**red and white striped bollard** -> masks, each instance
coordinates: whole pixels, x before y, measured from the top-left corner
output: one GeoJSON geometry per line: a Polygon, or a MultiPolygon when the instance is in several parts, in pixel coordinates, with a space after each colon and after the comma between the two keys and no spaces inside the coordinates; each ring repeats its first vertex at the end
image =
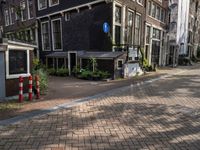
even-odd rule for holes
{"type": "Polygon", "coordinates": [[[36,89],[37,93],[36,94],[36,99],[39,99],[40,98],[40,94],[39,81],[39,76],[35,76],[36,85],[36,89]]]}
{"type": "Polygon", "coordinates": [[[29,101],[32,101],[32,90],[33,92],[32,87],[32,76],[30,74],[29,79],[29,101]]]}
{"type": "Polygon", "coordinates": [[[21,75],[19,78],[19,102],[21,103],[23,100],[23,77],[21,75]]]}

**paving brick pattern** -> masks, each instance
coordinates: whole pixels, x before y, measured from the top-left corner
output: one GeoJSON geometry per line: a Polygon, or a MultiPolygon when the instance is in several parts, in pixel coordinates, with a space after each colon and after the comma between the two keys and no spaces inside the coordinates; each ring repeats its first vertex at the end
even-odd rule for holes
{"type": "Polygon", "coordinates": [[[109,96],[101,97],[78,106],[68,109],[64,109],[15,124],[2,129],[0,132],[0,150],[8,149],[9,150],[23,149],[60,150],[121,150],[150,149],[150,150],[157,149],[171,149],[187,149],[196,150],[200,149],[200,70],[198,69],[193,69],[178,75],[154,82],[148,85],[143,86],[131,87],[129,89],[111,93],[109,96]]]}

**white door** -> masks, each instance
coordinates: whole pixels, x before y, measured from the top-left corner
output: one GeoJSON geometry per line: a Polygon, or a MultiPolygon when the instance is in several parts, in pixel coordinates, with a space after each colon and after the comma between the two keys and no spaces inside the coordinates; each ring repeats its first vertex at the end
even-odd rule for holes
{"type": "Polygon", "coordinates": [[[0,99],[5,97],[5,63],[4,56],[4,52],[0,52],[0,99]]]}

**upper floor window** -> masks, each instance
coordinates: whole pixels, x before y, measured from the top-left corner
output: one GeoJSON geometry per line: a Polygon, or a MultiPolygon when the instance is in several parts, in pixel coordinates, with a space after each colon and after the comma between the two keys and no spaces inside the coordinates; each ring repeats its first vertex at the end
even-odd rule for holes
{"type": "Polygon", "coordinates": [[[57,20],[53,20],[52,23],[52,36],[53,46],[53,50],[62,50],[62,37],[61,39],[62,34],[61,23],[61,19],[55,19],[57,20]]]}
{"type": "Polygon", "coordinates": [[[151,15],[151,1],[148,1],[148,8],[147,6],[148,10],[148,15],[151,15]]]}
{"type": "Polygon", "coordinates": [[[9,16],[9,12],[7,8],[4,12],[5,18],[5,26],[8,26],[10,23],[9,16]]]}
{"type": "Polygon", "coordinates": [[[10,24],[14,24],[15,18],[15,16],[14,7],[11,7],[10,10],[10,24]]]}
{"type": "Polygon", "coordinates": [[[38,0],[38,10],[41,10],[47,8],[47,0],[38,0]]]}
{"type": "Polygon", "coordinates": [[[46,51],[50,50],[50,41],[49,26],[49,22],[43,22],[42,24],[41,22],[41,27],[42,41],[42,46],[44,51],[46,51]]]}
{"type": "Polygon", "coordinates": [[[138,3],[142,5],[143,5],[143,0],[137,0],[138,3]]]}
{"type": "Polygon", "coordinates": [[[28,19],[34,18],[33,17],[33,0],[29,0],[27,1],[28,11],[28,19]]]}
{"type": "Polygon", "coordinates": [[[115,44],[117,44],[117,45],[121,43],[121,37],[122,23],[121,24],[122,20],[122,8],[120,6],[116,5],[115,8],[115,14],[114,12],[115,16],[115,36],[114,34],[115,39],[114,37],[115,44]]]}
{"type": "Polygon", "coordinates": [[[128,11],[128,18],[127,22],[128,20],[127,27],[127,34],[128,38],[127,36],[128,40],[127,38],[128,44],[130,44],[132,47],[133,43],[133,27],[134,19],[134,15],[133,11],[128,11]]]}
{"type": "Polygon", "coordinates": [[[134,44],[136,45],[140,45],[140,38],[141,34],[140,36],[141,32],[141,15],[140,14],[136,14],[135,21],[135,40],[134,44]]]}
{"type": "Polygon", "coordinates": [[[20,0],[20,4],[21,16],[21,20],[24,21],[26,20],[26,4],[24,0],[22,0],[21,2],[20,0]]]}
{"type": "Polygon", "coordinates": [[[59,4],[59,0],[49,0],[49,6],[59,5],[57,4],[59,4]]]}

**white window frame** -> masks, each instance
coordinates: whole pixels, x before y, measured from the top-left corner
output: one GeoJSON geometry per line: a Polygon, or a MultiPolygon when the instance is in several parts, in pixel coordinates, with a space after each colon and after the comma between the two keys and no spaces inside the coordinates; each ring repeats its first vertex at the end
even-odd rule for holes
{"type": "Polygon", "coordinates": [[[60,1],[58,0],[58,3],[54,4],[51,4],[51,1],[53,0],[49,0],[49,7],[53,7],[54,6],[59,5],[60,1]]]}
{"type": "Polygon", "coordinates": [[[20,3],[20,9],[21,17],[21,21],[26,21],[26,16],[23,15],[23,11],[27,10],[26,9],[26,1],[25,0],[21,0],[20,3]],[[24,2],[25,6],[25,8],[23,9],[21,9],[21,5],[22,7],[21,3],[24,2]],[[22,16],[23,16],[23,17],[22,18],[22,16]]]}
{"type": "Polygon", "coordinates": [[[62,19],[60,18],[55,18],[57,19],[52,19],[51,22],[51,33],[52,37],[51,35],[52,41],[53,52],[54,51],[63,51],[63,47],[62,34],[62,19]],[[55,49],[54,40],[53,26],[53,22],[58,20],[59,20],[60,20],[60,24],[61,38],[61,49],[55,49]]]}
{"type": "Polygon", "coordinates": [[[142,6],[144,6],[143,2],[144,3],[144,0],[141,0],[142,2],[141,4],[140,0],[138,0],[137,1],[137,3],[142,6]]]}
{"type": "Polygon", "coordinates": [[[124,60],[122,59],[117,59],[117,69],[119,70],[123,68],[123,66],[124,60]],[[120,60],[122,63],[122,67],[118,67],[119,63],[120,60]]]}
{"type": "Polygon", "coordinates": [[[140,20],[139,31],[139,45],[141,45],[141,38],[142,34],[141,36],[142,26],[142,14],[141,14],[137,12],[136,11],[135,18],[134,31],[134,46],[135,44],[135,31],[136,27],[135,29],[136,23],[136,17],[137,15],[140,16],[140,20]]]}
{"type": "Polygon", "coordinates": [[[8,49],[5,53],[6,57],[6,79],[12,79],[19,78],[19,76],[25,77],[29,77],[31,75],[30,72],[30,52],[28,51],[31,51],[27,49],[14,46],[15,47],[9,48],[8,49]],[[9,52],[10,50],[14,50],[18,51],[16,50],[21,51],[19,50],[24,51],[26,51],[27,55],[27,73],[19,74],[14,74],[10,75],[9,72],[9,52]]]}
{"type": "Polygon", "coordinates": [[[10,20],[9,9],[5,9],[4,11],[5,19],[5,26],[9,26],[10,24],[10,20]]]}
{"type": "Polygon", "coordinates": [[[39,11],[42,10],[46,9],[48,4],[47,5],[47,0],[45,0],[46,2],[46,7],[42,8],[40,8],[40,0],[37,0],[38,5],[38,9],[39,11]]]}
{"type": "MultiPolygon", "coordinates": [[[[31,18],[30,15],[29,2],[29,0],[27,0],[27,6],[28,14],[28,18],[29,20],[33,18],[33,15],[31,18]]],[[[33,1],[35,0],[32,0],[32,4],[33,6],[33,1]]]]}
{"type": "MultiPolygon", "coordinates": [[[[119,3],[115,1],[114,3],[113,1],[113,37],[112,35],[114,44],[115,42],[115,27],[116,25],[121,27],[120,35],[121,33],[120,43],[124,43],[124,41],[123,37],[124,37],[123,33],[124,29],[123,31],[124,26],[124,24],[123,26],[124,20],[126,18],[122,18],[125,16],[124,11],[125,13],[124,9],[125,10],[122,4],[119,3]],[[115,10],[116,6],[121,7],[121,23],[120,24],[115,22],[115,10]]],[[[113,50],[114,52],[114,48],[113,46],[113,50]]]]}
{"type": "Polygon", "coordinates": [[[13,25],[14,24],[14,20],[13,19],[15,18],[12,18],[12,13],[14,13],[14,7],[10,7],[10,14],[9,12],[10,16],[10,25],[13,25]]]}
{"type": "Polygon", "coordinates": [[[42,51],[51,51],[51,46],[50,37],[51,37],[49,33],[49,39],[50,49],[49,50],[45,50],[44,47],[44,42],[43,37],[42,26],[43,24],[48,23],[48,30],[50,34],[50,25],[49,20],[47,21],[41,22],[41,32],[42,46],[42,51]]]}

